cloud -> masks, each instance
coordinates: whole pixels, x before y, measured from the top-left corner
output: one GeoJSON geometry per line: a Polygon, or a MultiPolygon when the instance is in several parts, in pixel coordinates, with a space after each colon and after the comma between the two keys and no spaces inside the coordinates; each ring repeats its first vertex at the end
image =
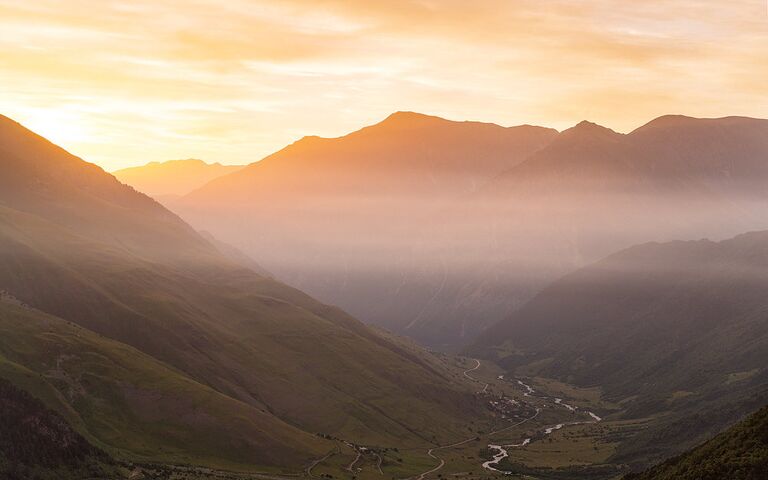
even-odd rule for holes
{"type": "Polygon", "coordinates": [[[587,117],[625,132],[664,112],[697,115],[762,114],[763,105],[768,19],[763,2],[741,0],[727,3],[684,0],[637,1],[495,0],[395,0],[380,2],[339,0],[173,1],[0,0],[0,79],[5,87],[0,99],[1,112],[31,125],[44,125],[43,134],[55,137],[76,153],[112,168],[158,159],[192,156],[233,163],[252,162],[305,134],[339,135],[402,109],[509,124],[537,123],[564,128],[587,117]],[[63,108],[79,126],[56,129],[54,119],[63,108]]]}

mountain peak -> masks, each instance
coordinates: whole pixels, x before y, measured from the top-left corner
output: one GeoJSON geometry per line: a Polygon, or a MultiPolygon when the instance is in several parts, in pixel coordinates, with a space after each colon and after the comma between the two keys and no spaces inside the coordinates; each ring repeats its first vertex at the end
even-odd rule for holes
{"type": "Polygon", "coordinates": [[[448,120],[440,117],[409,111],[399,111],[392,113],[378,125],[385,126],[389,126],[399,128],[407,128],[418,127],[433,124],[449,122],[448,120]]]}
{"type": "Polygon", "coordinates": [[[386,120],[398,121],[402,121],[422,119],[442,119],[442,118],[435,116],[412,111],[396,111],[388,116],[386,120]]]}
{"type": "Polygon", "coordinates": [[[586,130],[591,131],[598,131],[611,132],[616,133],[616,132],[606,127],[604,127],[596,123],[587,120],[583,120],[576,125],[571,129],[576,129],[584,131],[586,130]]]}
{"type": "Polygon", "coordinates": [[[570,138],[574,137],[585,138],[583,137],[592,138],[608,138],[622,135],[613,130],[590,121],[584,120],[573,127],[563,131],[560,135],[564,138],[570,138]]]}
{"type": "Polygon", "coordinates": [[[656,118],[633,131],[633,133],[654,128],[660,128],[677,127],[693,123],[700,120],[696,118],[678,114],[667,114],[656,118]]]}

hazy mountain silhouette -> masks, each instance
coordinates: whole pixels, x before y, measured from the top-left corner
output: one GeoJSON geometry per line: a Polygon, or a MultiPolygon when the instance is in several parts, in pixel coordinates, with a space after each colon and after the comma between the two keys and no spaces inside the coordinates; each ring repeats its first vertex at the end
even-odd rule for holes
{"type": "Polygon", "coordinates": [[[424,229],[431,222],[443,221],[454,202],[481,189],[488,181],[551,141],[556,134],[554,130],[529,126],[507,128],[478,122],[456,122],[409,112],[398,112],[377,124],[337,139],[307,137],[236,173],[219,178],[175,203],[174,208],[199,228],[207,229],[254,256],[278,277],[344,308],[368,321],[391,327],[398,321],[411,322],[424,309],[453,260],[433,248],[443,242],[424,229]]]}
{"type": "Polygon", "coordinates": [[[244,167],[240,165],[223,165],[219,163],[207,163],[202,160],[193,159],[152,162],[142,166],[131,167],[111,172],[122,182],[128,184],[140,191],[158,199],[178,197],[186,194],[221,176],[240,170],[244,167]]]}
{"type": "Polygon", "coordinates": [[[462,345],[533,296],[543,286],[563,274],[617,250],[641,242],[705,237],[720,238],[768,226],[765,189],[760,187],[768,173],[768,121],[746,118],[700,119],[678,116],[660,117],[626,136],[587,121],[559,134],[536,127],[503,128],[495,125],[451,121],[410,113],[398,113],[375,125],[337,139],[308,137],[236,173],[218,179],[182,199],[175,207],[184,217],[252,254],[277,276],[349,311],[361,318],[434,345],[462,345]]]}
{"type": "Polygon", "coordinates": [[[13,372],[35,371],[34,393],[44,392],[49,406],[74,417],[83,434],[135,457],[164,461],[202,463],[220,467],[261,465],[297,468],[334,446],[314,434],[318,431],[362,443],[396,441],[401,446],[464,433],[466,417],[482,418],[482,409],[464,388],[454,384],[432,356],[373,331],[340,310],[326,305],[234,261],[236,255],[211,243],[155,201],[4,117],[0,121],[0,286],[16,303],[5,307],[0,317],[12,333],[0,337],[0,353],[12,368],[0,369],[0,376],[15,378],[13,372]]]}
{"type": "Polygon", "coordinates": [[[503,175],[459,209],[458,217],[471,220],[438,227],[445,238],[462,238],[468,230],[475,233],[474,240],[461,245],[465,257],[472,257],[479,270],[468,276],[462,291],[477,293],[469,309],[462,309],[457,321],[475,311],[484,313],[485,322],[475,326],[488,326],[490,320],[502,318],[554,278],[615,251],[640,242],[709,237],[717,239],[768,226],[766,211],[767,193],[761,186],[768,178],[768,121],[747,118],[697,119],[682,117],[663,117],[627,135],[621,135],[586,122],[562,133],[555,141],[503,175]]]}
{"type": "Polygon", "coordinates": [[[397,112],[377,124],[339,138],[306,137],[265,159],[250,165],[238,174],[218,179],[188,197],[190,202],[197,199],[213,202],[247,202],[282,195],[281,200],[297,202],[296,195],[303,194],[315,200],[334,200],[341,192],[362,201],[366,196],[387,196],[406,194],[414,190],[428,200],[430,195],[452,195],[476,190],[489,178],[520,162],[525,156],[548,142],[556,134],[553,130],[527,126],[504,128],[496,125],[473,122],[454,122],[435,117],[408,112],[397,112]]]}

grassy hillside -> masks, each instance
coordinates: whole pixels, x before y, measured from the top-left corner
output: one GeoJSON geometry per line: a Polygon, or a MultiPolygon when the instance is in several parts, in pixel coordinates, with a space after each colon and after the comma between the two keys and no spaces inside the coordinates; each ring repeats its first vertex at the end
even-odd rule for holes
{"type": "Polygon", "coordinates": [[[204,269],[204,275],[178,267],[145,262],[102,244],[93,244],[39,219],[6,211],[0,217],[0,262],[4,267],[0,274],[6,289],[25,302],[129,344],[177,368],[224,393],[270,411],[313,432],[342,434],[361,441],[423,439],[459,428],[461,412],[475,409],[468,398],[447,388],[444,377],[393,342],[382,338],[339,310],[319,304],[307,296],[274,281],[225,264],[204,269]]]}
{"type": "Polygon", "coordinates": [[[756,480],[765,478],[768,468],[768,407],[765,407],[742,422],[724,432],[690,452],[667,461],[640,474],[629,474],[624,480],[756,480]]]}
{"type": "MultiPolygon", "coordinates": [[[[465,433],[467,421],[482,416],[484,410],[469,393],[453,385],[446,374],[392,339],[382,336],[336,308],[323,305],[303,293],[239,265],[162,206],[122,184],[98,168],[72,156],[7,119],[0,123],[0,169],[15,180],[0,192],[0,288],[26,304],[142,352],[180,374],[182,378],[242,404],[238,408],[221,407],[221,411],[260,411],[228,438],[226,432],[239,415],[223,422],[220,434],[202,435],[192,423],[176,426],[169,445],[170,455],[208,463],[239,460],[251,445],[245,440],[254,434],[254,442],[264,445],[248,462],[278,463],[284,458],[280,445],[295,433],[286,424],[312,435],[325,432],[361,444],[422,444],[465,433]],[[215,439],[221,447],[194,451],[183,450],[184,439],[215,439]],[[271,459],[270,441],[259,433],[275,431],[278,458],[271,459]]],[[[171,432],[139,429],[135,439],[127,437],[121,447],[162,457],[159,441],[171,432]]],[[[291,443],[296,451],[291,462],[294,467],[316,452],[316,443],[303,440],[291,443]]],[[[119,418],[119,410],[110,411],[109,402],[93,403],[94,415],[119,418]]],[[[88,375],[92,364],[77,364],[73,375],[88,375]]],[[[21,357],[14,361],[27,368],[34,357],[21,357]]],[[[107,425],[98,435],[108,442],[110,429],[107,425]]],[[[16,345],[7,343],[8,350],[21,354],[16,345]]],[[[9,336],[9,342],[24,340],[9,336]]]]}
{"type": "Polygon", "coordinates": [[[119,457],[176,463],[201,462],[222,467],[251,467],[255,466],[296,467],[332,447],[322,440],[288,425],[264,411],[226,396],[185,376],[178,371],[128,346],[93,333],[74,324],[27,307],[15,305],[6,300],[0,304],[0,376],[29,391],[59,412],[97,445],[119,457]]]}

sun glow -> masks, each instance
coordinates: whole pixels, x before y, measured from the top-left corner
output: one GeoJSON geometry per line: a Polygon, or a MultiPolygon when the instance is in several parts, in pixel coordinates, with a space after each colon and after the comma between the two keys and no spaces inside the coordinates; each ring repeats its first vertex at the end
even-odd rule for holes
{"type": "Polygon", "coordinates": [[[93,135],[88,128],[88,122],[84,119],[82,115],[76,113],[51,109],[41,109],[27,113],[24,117],[19,119],[25,126],[54,143],[60,145],[75,145],[89,142],[93,135]]]}

